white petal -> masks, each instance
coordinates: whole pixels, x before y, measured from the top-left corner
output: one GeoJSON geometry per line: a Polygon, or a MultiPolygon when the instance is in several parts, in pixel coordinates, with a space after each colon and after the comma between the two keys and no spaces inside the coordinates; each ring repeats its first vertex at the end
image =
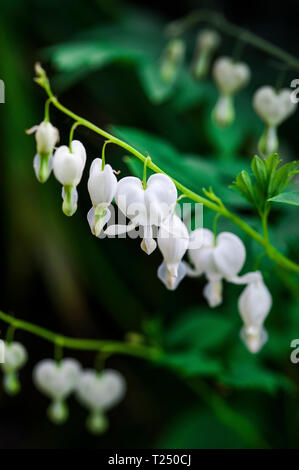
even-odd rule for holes
{"type": "Polygon", "coordinates": [[[268,335],[267,331],[263,328],[260,328],[255,334],[251,334],[245,329],[247,328],[242,328],[240,334],[242,340],[246,346],[248,350],[252,353],[256,353],[260,351],[260,350],[267,341],[268,339],[268,335]]]}
{"type": "Polygon", "coordinates": [[[114,406],[124,397],[126,390],[126,384],[122,375],[117,371],[110,369],[106,369],[100,374],[93,370],[86,370],[82,372],[77,387],[77,393],[76,395],[78,400],[91,411],[104,411],[114,406]]]}
{"type": "Polygon", "coordinates": [[[49,397],[55,400],[63,400],[74,391],[78,381],[80,372],[80,365],[75,359],[64,359],[58,364],[53,360],[47,359],[49,360],[44,360],[38,363],[34,369],[33,373],[33,377],[35,384],[40,391],[49,397]]]}
{"type": "Polygon", "coordinates": [[[271,308],[272,304],[272,298],[270,293],[263,281],[261,280],[255,282],[251,282],[243,291],[239,298],[238,305],[239,311],[244,323],[246,328],[261,328],[271,308]]]}
{"type": "Polygon", "coordinates": [[[110,205],[116,193],[117,185],[117,179],[115,175],[111,166],[106,164],[103,171],[101,167],[102,163],[101,159],[97,158],[92,163],[90,170],[90,174],[88,182],[88,188],[91,200],[94,206],[105,203],[108,205],[110,205]]]}
{"type": "Polygon", "coordinates": [[[215,307],[221,304],[222,302],[222,295],[223,285],[221,280],[217,281],[211,282],[208,282],[204,288],[203,293],[203,294],[211,308],[215,307]]]}
{"type": "Polygon", "coordinates": [[[242,268],[244,264],[246,256],[246,252],[245,247],[241,239],[234,234],[229,232],[222,232],[217,236],[215,249],[213,251],[214,262],[217,267],[218,271],[222,273],[223,277],[229,278],[237,275],[242,268]]]}
{"type": "Polygon", "coordinates": [[[186,264],[183,262],[179,263],[176,270],[177,274],[175,277],[170,274],[166,266],[165,262],[163,262],[158,269],[157,273],[158,277],[169,290],[175,290],[186,274],[186,264]]]}
{"type": "Polygon", "coordinates": [[[172,223],[170,224],[175,232],[184,234],[184,238],[178,238],[175,236],[162,226],[160,228],[158,234],[158,245],[161,252],[167,265],[170,264],[179,264],[187,250],[189,243],[188,236],[188,232],[184,224],[181,220],[177,215],[172,215],[172,223]]]}

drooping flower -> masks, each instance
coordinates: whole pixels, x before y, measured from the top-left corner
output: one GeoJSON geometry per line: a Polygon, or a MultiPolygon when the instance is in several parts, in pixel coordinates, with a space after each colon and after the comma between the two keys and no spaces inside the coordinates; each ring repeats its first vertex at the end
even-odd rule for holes
{"type": "Polygon", "coordinates": [[[5,362],[1,366],[4,373],[4,379],[3,383],[5,391],[10,395],[14,395],[19,392],[21,387],[18,376],[18,371],[26,364],[28,357],[27,352],[25,348],[21,343],[17,342],[5,342],[5,347],[4,356],[5,362]]]}
{"type": "Polygon", "coordinates": [[[77,208],[78,195],[76,187],[80,183],[85,165],[86,159],[86,152],[82,143],[77,140],[72,140],[70,147],[64,146],[59,147],[56,151],[53,158],[53,169],[55,177],[63,186],[62,195],[63,201],[62,210],[67,216],[71,216],[76,212],[77,208]]]}
{"type": "Polygon", "coordinates": [[[62,361],[58,362],[49,359],[47,360],[43,360],[36,365],[33,374],[33,379],[36,386],[40,391],[53,401],[48,409],[48,417],[56,424],[60,424],[66,421],[68,417],[68,408],[65,401],[70,394],[74,392],[79,378],[81,366],[75,359],[63,359],[62,361]]]}
{"type": "Polygon", "coordinates": [[[161,61],[161,67],[160,71],[162,80],[166,82],[170,82],[174,81],[179,72],[184,60],[185,52],[185,45],[182,39],[177,38],[171,40],[167,45],[164,51],[161,61]]]}
{"type": "Polygon", "coordinates": [[[231,125],[234,120],[235,116],[234,103],[233,98],[235,94],[247,84],[250,78],[250,70],[246,63],[238,62],[234,62],[230,57],[222,57],[217,59],[213,68],[213,76],[220,93],[219,98],[213,111],[213,118],[217,125],[224,127],[231,125]]]}
{"type": "Polygon", "coordinates": [[[46,182],[50,175],[52,170],[53,151],[55,146],[59,140],[59,133],[58,129],[53,126],[50,122],[43,121],[37,126],[35,126],[27,131],[27,134],[35,133],[35,137],[37,146],[37,153],[34,158],[33,166],[37,179],[42,183],[46,182]]]}
{"type": "Polygon", "coordinates": [[[116,204],[124,215],[131,220],[127,226],[117,225],[108,227],[105,232],[108,235],[119,235],[123,233],[131,231],[139,227],[143,227],[143,240],[140,247],[149,255],[156,249],[156,242],[153,238],[153,226],[160,227],[163,223],[173,211],[177,200],[177,191],[173,182],[167,175],[161,174],[154,174],[148,179],[146,188],[144,190],[142,181],[138,178],[130,176],[122,179],[118,182],[115,198],[116,204]]]}
{"type": "Polygon", "coordinates": [[[220,36],[215,30],[205,29],[198,34],[194,61],[193,66],[193,73],[196,79],[200,79],[206,76],[209,70],[212,57],[213,54],[219,45],[220,41],[220,36]]]}
{"type": "Polygon", "coordinates": [[[93,234],[99,236],[104,226],[109,220],[111,216],[110,210],[108,208],[112,201],[116,193],[117,185],[117,179],[111,166],[107,163],[102,170],[102,160],[98,158],[91,163],[88,185],[88,189],[93,206],[88,213],[87,217],[93,234]]]}
{"type": "Polygon", "coordinates": [[[184,222],[175,214],[168,218],[160,228],[158,234],[158,246],[162,254],[164,259],[158,270],[158,277],[165,285],[170,290],[174,290],[186,274],[186,268],[185,264],[182,260],[188,248],[189,242],[189,234],[184,222]]]}
{"type": "Polygon", "coordinates": [[[79,402],[88,409],[90,413],[87,419],[87,427],[91,433],[99,434],[104,433],[108,426],[108,420],[105,414],[107,410],[113,407],[123,399],[126,389],[125,379],[118,371],[110,369],[106,369],[99,373],[94,370],[86,370],[81,373],[76,390],[77,390],[76,395],[79,402]]]}
{"type": "Polygon", "coordinates": [[[292,92],[288,89],[283,89],[277,92],[272,86],[263,86],[256,91],[253,98],[253,107],[257,113],[266,125],[265,130],[259,141],[259,150],[263,156],[267,156],[272,153],[276,152],[278,148],[277,127],[295,111],[297,105],[291,99],[292,92]]]}
{"type": "Polygon", "coordinates": [[[197,229],[190,234],[190,244],[188,252],[190,260],[194,266],[194,270],[188,269],[188,274],[192,276],[199,276],[205,273],[208,283],[204,290],[204,294],[210,306],[214,307],[218,305],[222,302],[222,279],[230,281],[237,276],[244,264],[246,256],[246,251],[243,243],[238,236],[229,232],[222,232],[215,238],[213,232],[207,229],[197,229]]]}
{"type": "Polygon", "coordinates": [[[253,353],[257,353],[260,350],[267,340],[268,336],[266,331],[263,326],[266,318],[270,311],[272,304],[272,297],[264,282],[260,272],[251,273],[251,279],[247,277],[248,283],[239,298],[238,305],[239,311],[244,324],[244,326],[241,331],[241,337],[249,351],[253,353]]]}

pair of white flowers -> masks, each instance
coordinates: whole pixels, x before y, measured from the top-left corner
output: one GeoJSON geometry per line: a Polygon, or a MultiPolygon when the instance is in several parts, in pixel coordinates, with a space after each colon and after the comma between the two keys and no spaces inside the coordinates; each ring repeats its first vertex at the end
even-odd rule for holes
{"type": "MultiPolygon", "coordinates": [[[[241,337],[250,352],[255,353],[259,351],[267,339],[267,334],[263,326],[265,320],[271,308],[272,300],[271,294],[264,283],[260,272],[252,272],[239,277],[239,273],[244,266],[246,255],[245,247],[239,237],[232,233],[222,231],[215,240],[214,234],[208,229],[197,229],[188,236],[188,232],[185,226],[185,236],[179,237],[172,235],[158,239],[158,244],[165,260],[158,270],[158,275],[167,288],[172,290],[176,288],[181,280],[187,275],[194,277],[205,275],[208,281],[204,289],[203,294],[211,308],[222,304],[223,281],[247,285],[239,297],[238,306],[244,326],[241,331],[241,337]],[[187,251],[193,268],[182,259],[187,251]]],[[[184,224],[177,216],[173,216],[177,224],[184,224]]],[[[181,233],[184,233],[181,226],[181,233]]]]}
{"type": "Polygon", "coordinates": [[[58,362],[49,359],[39,362],[36,366],[33,372],[33,377],[36,387],[52,401],[48,411],[49,418],[54,422],[58,424],[62,423],[68,418],[68,409],[66,403],[67,398],[73,393],[75,393],[77,400],[90,411],[87,421],[87,426],[90,431],[94,433],[102,433],[108,428],[108,422],[105,413],[122,399],[126,390],[126,385],[123,376],[117,371],[110,369],[106,369],[100,372],[93,370],[82,370],[79,362],[74,359],[66,358],[58,362]]]}
{"type": "MultiPolygon", "coordinates": [[[[284,121],[295,111],[297,105],[292,99],[292,91],[288,88],[277,90],[270,86],[263,86],[256,91],[253,97],[253,107],[266,126],[263,134],[259,142],[259,150],[262,156],[267,156],[272,153],[277,151],[278,147],[277,128],[284,121]]],[[[235,114],[233,100],[233,96],[249,82],[251,73],[248,65],[242,62],[234,62],[230,57],[221,57],[215,61],[213,69],[213,76],[220,93],[220,96],[213,112],[213,117],[216,123],[221,127],[229,126],[234,120],[235,114]]]]}

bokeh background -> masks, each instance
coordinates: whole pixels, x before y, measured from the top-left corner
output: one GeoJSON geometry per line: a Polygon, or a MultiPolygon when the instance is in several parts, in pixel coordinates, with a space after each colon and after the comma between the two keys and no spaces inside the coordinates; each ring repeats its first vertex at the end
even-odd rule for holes
{"type": "MultiPolygon", "coordinates": [[[[46,185],[39,185],[33,173],[34,139],[23,132],[42,120],[45,95],[32,81],[34,62],[41,60],[53,79],[53,87],[63,103],[79,114],[106,128],[113,127],[115,133],[144,151],[149,151],[153,160],[171,175],[196,191],[211,185],[228,206],[258,229],[259,223],[255,215],[238,194],[228,188],[238,171],[248,168],[263,126],[252,110],[251,99],[254,89],[264,84],[275,85],[280,67],[268,56],[248,46],[241,55],[254,72],[251,83],[237,98],[237,120],[230,129],[221,132],[211,123],[210,112],[218,94],[210,78],[199,83],[191,77],[190,68],[197,28],[186,34],[187,56],[184,69],[174,87],[162,86],[154,72],[166,42],[165,25],[195,8],[209,7],[225,14],[228,19],[257,33],[295,55],[298,49],[298,1],[288,1],[278,4],[272,2],[190,1],[172,3],[111,0],[72,1],[68,0],[0,0],[0,77],[6,84],[6,103],[0,105],[1,167],[1,310],[66,335],[80,337],[122,339],[130,332],[139,332],[149,343],[162,345],[166,351],[163,363],[156,365],[128,357],[111,357],[106,364],[121,371],[128,381],[128,392],[124,402],[110,412],[110,430],[102,437],[89,436],[84,427],[86,413],[74,399],[70,399],[71,417],[64,427],[55,427],[47,421],[45,414],[48,401],[35,390],[31,378],[32,367],[39,360],[53,355],[52,345],[21,331],[15,337],[26,345],[31,359],[21,374],[23,390],[19,396],[10,399],[0,390],[0,448],[211,448],[298,447],[299,404],[298,399],[299,366],[290,362],[290,341],[299,336],[298,278],[278,269],[264,256],[260,265],[275,302],[266,324],[271,339],[259,355],[251,357],[239,339],[240,320],[236,306],[241,287],[226,285],[223,306],[210,310],[202,297],[203,279],[188,279],[174,292],[167,291],[157,278],[156,271],[162,259],[158,250],[149,258],[140,249],[138,240],[98,240],[91,235],[86,219],[90,204],[87,188],[87,170],[79,188],[79,209],[71,220],[62,215],[60,187],[53,177],[46,185]]],[[[270,234],[275,246],[298,262],[297,242],[299,231],[297,208],[276,206],[271,218],[270,234]]],[[[280,153],[285,162],[296,158],[299,150],[298,113],[281,126],[280,153]]],[[[141,168],[122,151],[111,146],[106,153],[110,163],[124,175],[139,172],[141,168]]],[[[219,219],[219,230],[233,230],[245,241],[248,254],[244,271],[252,270],[261,249],[229,222],[219,219]]],[[[100,153],[101,138],[79,127],[75,135],[86,144],[90,161],[100,153]]],[[[50,120],[60,129],[62,143],[67,140],[72,120],[53,109],[50,120]]],[[[87,367],[93,367],[94,354],[69,351],[65,354],[76,357],[87,367]]],[[[219,53],[232,54],[237,41],[224,36],[219,53]]],[[[204,210],[204,225],[211,228],[214,215],[204,210]]],[[[297,72],[286,73],[284,85],[289,86],[297,72]]],[[[5,338],[6,326],[1,322],[1,336],[5,338]]]]}

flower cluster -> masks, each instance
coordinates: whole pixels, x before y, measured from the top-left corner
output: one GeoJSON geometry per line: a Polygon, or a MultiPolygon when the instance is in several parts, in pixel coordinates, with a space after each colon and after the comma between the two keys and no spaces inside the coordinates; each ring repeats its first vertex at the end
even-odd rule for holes
{"type": "MultiPolygon", "coordinates": [[[[33,370],[33,381],[38,390],[51,400],[47,413],[50,420],[56,424],[62,424],[67,420],[69,412],[66,400],[74,393],[77,399],[89,412],[86,424],[89,431],[96,434],[104,433],[108,426],[107,411],[119,403],[125,395],[126,385],[124,377],[117,370],[107,369],[100,371],[91,369],[83,370],[78,361],[71,358],[66,358],[59,361],[48,359],[40,361],[33,370]]],[[[18,372],[27,362],[28,355],[24,346],[18,342],[5,342],[5,363],[1,364],[4,375],[3,387],[6,392],[11,395],[17,394],[21,389],[18,377],[18,372]]]]}
{"type": "Polygon", "coordinates": [[[229,57],[220,57],[215,62],[213,68],[213,76],[216,84],[219,90],[220,95],[217,102],[212,115],[215,122],[218,126],[223,127],[231,125],[235,119],[234,100],[234,95],[244,87],[246,86],[250,79],[250,70],[247,64],[240,62],[235,62],[229,57]]]}
{"type": "MultiPolygon", "coordinates": [[[[210,230],[200,228],[190,233],[182,220],[175,212],[178,196],[177,189],[171,178],[164,174],[153,174],[146,180],[146,161],[143,181],[139,178],[130,176],[117,180],[114,169],[103,159],[95,158],[91,164],[88,182],[88,189],[92,205],[87,217],[91,232],[97,237],[123,235],[139,228],[142,239],[141,249],[149,255],[158,247],[164,259],[157,272],[158,277],[169,290],[175,290],[185,276],[200,276],[204,274],[207,280],[203,293],[210,307],[216,307],[222,303],[223,281],[239,284],[245,283],[247,286],[240,299],[239,308],[244,324],[242,338],[250,351],[257,352],[265,341],[265,335],[262,324],[270,309],[269,294],[259,274],[257,280],[255,275],[238,277],[246,259],[246,249],[240,238],[232,233],[223,232],[216,237],[210,230]],[[112,201],[129,222],[125,224],[110,224],[106,227],[111,217],[112,201]],[[264,305],[264,315],[259,315],[260,326],[256,330],[255,304],[264,305]],[[187,252],[191,265],[182,259],[187,252]],[[260,299],[265,294],[264,304],[260,299]]],[[[53,169],[56,179],[62,184],[63,212],[70,217],[77,209],[78,196],[77,187],[81,180],[86,160],[86,150],[81,142],[74,140],[68,146],[60,146],[53,155],[53,169]]],[[[218,82],[227,96],[231,96],[248,77],[245,66],[233,64],[223,59],[218,65],[223,72],[218,82]],[[235,74],[234,84],[228,82],[231,71],[235,74]]],[[[51,412],[52,416],[65,414],[65,407],[62,402],[65,394],[55,399],[51,412]]],[[[74,364],[65,363],[66,370],[74,368],[74,364]]],[[[54,376],[59,376],[53,364],[54,376]]],[[[45,367],[50,368],[49,363],[45,367]]]]}
{"type": "Polygon", "coordinates": [[[126,387],[124,378],[120,373],[114,370],[106,369],[100,372],[93,370],[82,370],[79,362],[74,359],[67,358],[58,362],[49,359],[39,362],[35,367],[33,373],[33,377],[36,387],[52,401],[48,410],[48,416],[50,420],[56,424],[61,424],[65,422],[68,417],[68,409],[66,401],[69,396],[74,393],[78,401],[88,409],[89,413],[87,420],[87,427],[89,431],[99,434],[104,432],[108,426],[108,420],[105,414],[106,411],[117,404],[124,396],[126,387]]]}

